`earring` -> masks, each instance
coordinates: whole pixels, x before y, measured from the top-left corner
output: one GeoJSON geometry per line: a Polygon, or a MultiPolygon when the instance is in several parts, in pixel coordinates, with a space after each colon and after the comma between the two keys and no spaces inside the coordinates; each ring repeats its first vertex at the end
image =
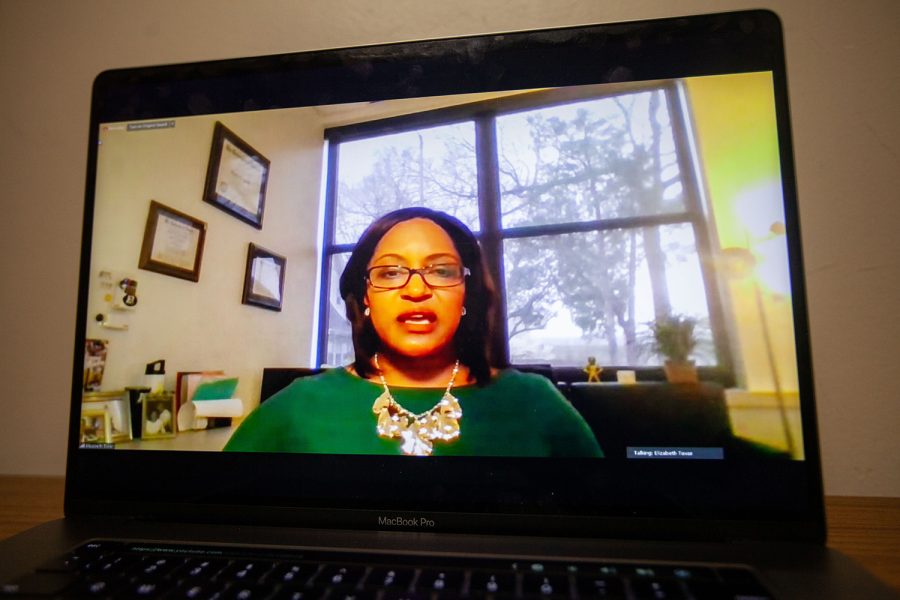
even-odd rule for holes
{"type": "Polygon", "coordinates": [[[467,310],[465,306],[462,308],[461,315],[464,316],[467,314],[467,310]]]}
{"type": "Polygon", "coordinates": [[[366,317],[370,316],[370,312],[371,312],[369,307],[366,307],[364,310],[364,314],[366,317]]]}

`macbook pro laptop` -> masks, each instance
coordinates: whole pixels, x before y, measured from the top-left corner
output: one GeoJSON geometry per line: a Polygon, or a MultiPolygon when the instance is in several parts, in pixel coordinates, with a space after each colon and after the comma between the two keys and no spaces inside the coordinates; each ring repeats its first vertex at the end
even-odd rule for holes
{"type": "MultiPolygon", "coordinates": [[[[848,559],[825,547],[823,497],[781,26],[770,11],[750,11],[106,71],[93,87],[64,517],[0,543],[0,591],[7,596],[364,599],[820,598],[883,598],[894,594],[848,559]],[[345,368],[357,361],[361,313],[348,314],[340,280],[370,225],[395,210],[422,207],[450,215],[479,241],[482,265],[377,264],[423,290],[459,275],[472,293],[472,269],[493,282],[496,299],[484,341],[496,378],[528,382],[503,411],[480,410],[473,396],[490,388],[471,383],[451,389],[463,406],[456,433],[426,444],[387,439],[376,453],[351,436],[383,436],[377,409],[342,413],[400,388],[358,382],[345,368]],[[264,440],[305,436],[304,389],[340,379],[329,399],[335,416],[327,445],[233,443],[275,406],[292,409],[290,423],[257,435],[264,440]],[[556,419],[533,418],[539,389],[570,421],[564,437],[556,419]],[[464,446],[468,433],[481,430],[481,444],[464,446]],[[548,446],[527,443],[541,434],[557,440],[548,446]]],[[[427,329],[434,316],[416,312],[404,326],[427,329]]]]}

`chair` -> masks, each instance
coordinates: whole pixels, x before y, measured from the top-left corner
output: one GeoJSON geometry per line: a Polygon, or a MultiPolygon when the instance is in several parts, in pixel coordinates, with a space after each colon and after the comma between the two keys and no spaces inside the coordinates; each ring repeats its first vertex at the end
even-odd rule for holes
{"type": "Polygon", "coordinates": [[[554,368],[548,363],[532,363],[530,364],[512,364],[511,367],[521,372],[541,375],[556,385],[555,373],[554,368]]]}
{"type": "Polygon", "coordinates": [[[260,392],[260,405],[274,394],[288,386],[297,378],[310,376],[318,374],[326,370],[322,368],[264,368],[263,373],[260,392]]]}

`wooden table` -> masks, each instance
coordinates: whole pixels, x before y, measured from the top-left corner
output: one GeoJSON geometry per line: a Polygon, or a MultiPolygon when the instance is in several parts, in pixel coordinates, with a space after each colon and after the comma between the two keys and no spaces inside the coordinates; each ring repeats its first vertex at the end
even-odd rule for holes
{"type": "MultiPolygon", "coordinates": [[[[900,498],[846,497],[826,497],[829,545],[858,561],[868,570],[900,593],[900,498]]],[[[63,516],[63,478],[0,476],[0,540],[43,522],[63,516]]]]}

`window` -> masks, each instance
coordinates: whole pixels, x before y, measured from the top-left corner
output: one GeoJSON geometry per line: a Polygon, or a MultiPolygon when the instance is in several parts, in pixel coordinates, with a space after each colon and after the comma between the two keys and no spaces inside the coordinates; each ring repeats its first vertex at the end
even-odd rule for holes
{"type": "Polygon", "coordinates": [[[378,217],[393,210],[408,206],[423,206],[453,214],[476,232],[478,228],[478,214],[474,130],[472,122],[464,122],[360,139],[341,143],[339,147],[337,190],[334,215],[335,241],[339,244],[354,244],[367,226],[378,217]]]}
{"type": "Polygon", "coordinates": [[[326,296],[322,304],[324,328],[320,341],[320,362],[343,364],[353,359],[349,328],[336,286],[349,252],[364,228],[378,216],[404,206],[423,205],[453,214],[479,235],[503,297],[505,320],[500,344],[513,363],[548,362],[555,365],[581,365],[590,354],[602,364],[640,366],[660,363],[645,350],[649,322],[664,314],[686,314],[701,319],[700,333],[708,342],[696,358],[700,364],[725,366],[727,360],[713,275],[704,265],[709,245],[705,220],[696,189],[674,83],[636,88],[613,95],[591,87],[532,92],[474,104],[328,130],[330,162],[326,211],[326,296]]]}

